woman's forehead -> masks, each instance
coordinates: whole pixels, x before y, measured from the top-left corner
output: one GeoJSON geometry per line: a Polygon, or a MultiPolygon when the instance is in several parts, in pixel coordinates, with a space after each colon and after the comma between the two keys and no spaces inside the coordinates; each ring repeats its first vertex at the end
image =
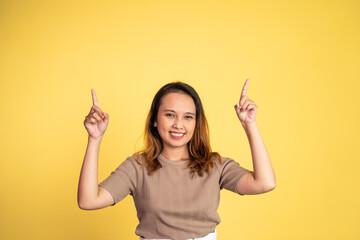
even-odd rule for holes
{"type": "Polygon", "coordinates": [[[163,111],[166,110],[170,110],[182,112],[190,112],[195,113],[196,111],[196,107],[194,101],[190,95],[183,93],[168,93],[162,97],[161,102],[159,108],[159,110],[163,111]]]}

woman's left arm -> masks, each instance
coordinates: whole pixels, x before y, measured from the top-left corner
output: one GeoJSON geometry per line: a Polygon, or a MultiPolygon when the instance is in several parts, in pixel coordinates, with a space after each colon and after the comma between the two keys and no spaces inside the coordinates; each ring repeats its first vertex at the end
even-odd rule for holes
{"type": "Polygon", "coordinates": [[[255,119],[256,114],[257,110],[257,105],[251,100],[246,96],[246,92],[249,81],[249,79],[247,79],[243,87],[239,103],[235,105],[235,110],[242,125],[247,135],[250,146],[252,155],[253,165],[254,171],[249,173],[242,177],[238,183],[237,188],[238,192],[242,194],[257,194],[264,193],[270,191],[274,189],[276,185],[275,176],[268,153],[257,126],[255,119]]]}

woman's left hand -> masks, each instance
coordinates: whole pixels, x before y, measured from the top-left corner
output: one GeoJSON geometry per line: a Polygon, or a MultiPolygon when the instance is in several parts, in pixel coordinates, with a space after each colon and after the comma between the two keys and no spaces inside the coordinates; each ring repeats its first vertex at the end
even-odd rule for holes
{"type": "Polygon", "coordinates": [[[246,96],[247,87],[249,82],[249,79],[247,79],[244,84],[241,95],[240,101],[234,106],[238,117],[242,125],[245,127],[254,123],[255,123],[255,118],[257,111],[258,108],[256,104],[246,96]]]}

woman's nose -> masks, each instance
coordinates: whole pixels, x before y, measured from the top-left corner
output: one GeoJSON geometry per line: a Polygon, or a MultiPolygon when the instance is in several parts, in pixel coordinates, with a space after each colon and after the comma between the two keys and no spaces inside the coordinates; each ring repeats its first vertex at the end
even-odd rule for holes
{"type": "Polygon", "coordinates": [[[177,119],[175,119],[173,125],[173,127],[177,129],[181,129],[183,126],[183,124],[181,120],[177,119]]]}

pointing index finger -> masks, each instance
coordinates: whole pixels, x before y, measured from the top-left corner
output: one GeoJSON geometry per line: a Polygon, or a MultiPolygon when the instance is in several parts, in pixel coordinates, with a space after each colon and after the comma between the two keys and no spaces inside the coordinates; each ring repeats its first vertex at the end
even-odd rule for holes
{"type": "Polygon", "coordinates": [[[241,96],[245,96],[246,94],[247,88],[249,81],[249,79],[247,79],[244,84],[242,91],[241,96]]]}
{"type": "Polygon", "coordinates": [[[94,89],[91,89],[92,95],[93,105],[99,106],[96,94],[94,89]]]}

